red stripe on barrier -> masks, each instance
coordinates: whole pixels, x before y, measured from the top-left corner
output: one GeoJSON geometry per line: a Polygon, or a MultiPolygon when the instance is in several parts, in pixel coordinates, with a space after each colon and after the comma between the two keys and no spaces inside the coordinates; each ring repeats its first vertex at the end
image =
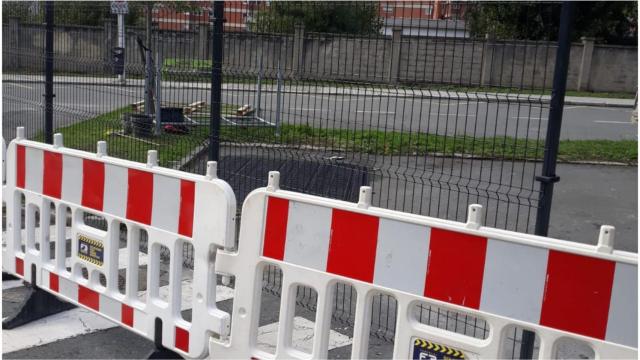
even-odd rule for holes
{"type": "Polygon", "coordinates": [[[62,154],[48,151],[44,151],[44,160],[43,183],[43,194],[49,196],[59,199],[61,198],[62,180],[62,154]]]}
{"type": "Polygon", "coordinates": [[[486,238],[440,229],[432,228],[430,238],[429,253],[425,283],[424,296],[475,309],[479,308],[481,298],[483,275],[485,262],[487,242],[486,238]]]}
{"type": "Polygon", "coordinates": [[[185,352],[189,352],[189,333],[187,330],[177,327],[175,327],[175,347],[185,352]]]}
{"type": "Polygon", "coordinates": [[[24,276],[24,263],[23,259],[19,258],[16,257],[15,263],[16,273],[19,275],[24,276]]]}
{"type": "Polygon", "coordinates": [[[59,279],[58,275],[53,273],[49,273],[49,288],[53,291],[59,292],[59,279]]]}
{"type": "Polygon", "coordinates": [[[83,159],[83,169],[82,192],[82,206],[94,209],[102,212],[103,205],[104,185],[104,176],[105,172],[104,167],[104,163],[87,159],[83,159]]]}
{"type": "Polygon", "coordinates": [[[78,285],[78,299],[79,303],[84,305],[97,311],[99,311],[99,293],[92,290],[81,285],[78,285]]]}
{"type": "Polygon", "coordinates": [[[131,220],[150,225],[152,216],[153,188],[153,174],[148,172],[132,169],[128,169],[128,182],[127,205],[126,217],[131,220]]]}
{"type": "Polygon", "coordinates": [[[593,258],[550,250],[548,260],[546,281],[540,320],[540,324],[546,326],[601,339],[605,339],[611,294],[615,269],[615,262],[601,259],[593,258]]]}
{"type": "Polygon", "coordinates": [[[288,216],[289,200],[272,197],[268,197],[266,221],[263,248],[263,256],[279,260],[283,260],[284,254],[288,216]]]}
{"type": "Polygon", "coordinates": [[[181,180],[180,187],[180,207],[179,220],[178,233],[185,236],[192,237],[195,191],[195,184],[193,181],[181,180]]]}
{"type": "Polygon", "coordinates": [[[372,282],[374,274],[379,218],[372,216],[337,209],[333,209],[332,213],[331,234],[329,246],[327,265],[327,272],[367,282],[372,282]]]}
{"type": "Polygon", "coordinates": [[[20,188],[25,188],[25,147],[22,145],[16,145],[16,155],[17,159],[16,164],[16,186],[20,188]]]}
{"type": "Polygon", "coordinates": [[[122,304],[121,309],[121,322],[124,324],[130,326],[128,327],[133,327],[133,323],[134,313],[133,308],[125,304],[122,304]]]}

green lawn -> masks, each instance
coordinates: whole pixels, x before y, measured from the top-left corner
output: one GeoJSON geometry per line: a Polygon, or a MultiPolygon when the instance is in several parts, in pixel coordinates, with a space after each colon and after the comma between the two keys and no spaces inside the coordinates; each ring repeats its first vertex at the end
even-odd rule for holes
{"type": "MultiPolygon", "coordinates": [[[[130,110],[126,107],[65,127],[56,130],[64,135],[64,146],[87,151],[96,151],[96,143],[100,140],[106,140],[108,144],[108,155],[116,157],[141,162],[146,162],[146,154],[148,150],[158,150],[160,164],[164,166],[171,166],[173,161],[178,161],[190,153],[193,149],[202,144],[208,135],[208,126],[198,127],[196,131],[192,131],[188,136],[171,134],[166,133],[158,137],[139,139],[132,137],[124,137],[113,134],[122,129],[121,114],[130,110]]],[[[41,135],[35,140],[42,140],[41,135]]]]}
{"type": "MultiPolygon", "coordinates": [[[[409,133],[396,131],[325,129],[302,125],[285,125],[281,127],[280,136],[276,136],[274,127],[233,127],[223,126],[221,130],[222,143],[267,144],[276,144],[294,147],[309,146],[378,155],[390,155],[449,156],[456,155],[513,160],[542,160],[544,142],[519,138],[505,137],[475,138],[468,136],[446,136],[422,133],[409,133]]],[[[195,149],[205,143],[210,128],[206,125],[193,127],[188,135],[165,134],[145,139],[118,136],[113,133],[121,129],[120,115],[129,109],[125,107],[57,130],[63,134],[65,146],[90,151],[95,151],[97,140],[104,140],[108,141],[108,151],[111,156],[145,162],[147,150],[158,149],[160,164],[164,166],[172,166],[173,162],[181,160],[195,149]]],[[[620,141],[602,140],[564,140],[560,142],[559,161],[607,161],[631,164],[637,163],[637,141],[627,140],[620,141]]],[[[227,111],[235,106],[225,105],[223,111],[227,111]]],[[[204,123],[208,123],[208,118],[199,118],[204,123]]]]}
{"type": "MultiPolygon", "coordinates": [[[[282,125],[280,139],[275,138],[274,129],[266,128],[228,128],[222,132],[223,140],[239,142],[250,142],[279,143],[293,146],[308,145],[324,148],[333,148],[345,151],[381,155],[462,155],[483,158],[503,158],[509,160],[542,160],[545,142],[528,139],[503,137],[474,138],[470,136],[446,136],[422,133],[389,132],[369,130],[320,129],[302,125],[282,125]]],[[[637,163],[637,141],[627,140],[618,141],[604,140],[564,140],[560,142],[559,161],[606,161],[628,163],[637,163]]]]}

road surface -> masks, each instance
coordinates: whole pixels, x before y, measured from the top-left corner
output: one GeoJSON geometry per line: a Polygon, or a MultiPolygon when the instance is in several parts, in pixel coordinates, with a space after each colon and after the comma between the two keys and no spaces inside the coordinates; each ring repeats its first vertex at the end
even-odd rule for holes
{"type": "MultiPolygon", "coordinates": [[[[472,100],[427,99],[418,94],[414,96],[407,90],[391,91],[392,95],[387,97],[363,92],[356,95],[324,94],[311,93],[317,87],[308,87],[309,93],[281,93],[281,112],[280,119],[283,123],[308,125],[325,128],[345,128],[361,130],[405,131],[445,135],[470,135],[478,137],[506,136],[535,139],[544,139],[548,120],[548,105],[538,101],[526,102],[507,101],[491,102],[472,100]]],[[[144,88],[137,86],[122,87],[86,84],[56,84],[54,88],[54,128],[63,126],[99,115],[144,99],[144,88]]],[[[637,124],[630,122],[631,109],[615,107],[596,107],[569,105],[564,108],[561,138],[574,140],[593,139],[637,139],[637,124]]],[[[43,129],[43,85],[39,83],[24,83],[3,82],[3,134],[13,136],[16,126],[26,125],[27,136],[32,136],[43,129]]],[[[164,101],[186,104],[201,100],[211,102],[208,89],[184,88],[164,88],[162,92],[164,101]]],[[[240,105],[257,103],[255,90],[223,90],[223,103],[240,105]]],[[[260,97],[262,118],[275,123],[278,94],[271,92],[263,92],[260,97]]]]}

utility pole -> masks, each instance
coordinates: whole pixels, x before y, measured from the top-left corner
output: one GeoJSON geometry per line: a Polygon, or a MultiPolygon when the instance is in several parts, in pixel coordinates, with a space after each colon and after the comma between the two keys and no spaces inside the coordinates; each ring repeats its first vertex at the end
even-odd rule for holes
{"type": "Polygon", "coordinates": [[[222,72],[223,52],[223,33],[224,1],[213,1],[213,25],[212,48],[212,62],[211,85],[210,128],[208,159],[212,161],[219,161],[220,143],[221,104],[222,72]]]}
{"type": "Polygon", "coordinates": [[[146,7],[146,19],[145,17],[146,22],[145,26],[146,44],[147,46],[151,51],[153,54],[152,37],[152,16],[153,4],[147,2],[146,7]]]}
{"type": "MultiPolygon", "coordinates": [[[[124,50],[126,46],[125,33],[125,28],[124,19],[125,13],[120,12],[117,14],[118,42],[118,46],[124,50]]],[[[122,74],[118,75],[118,78],[121,85],[126,85],[126,65],[123,70],[122,74]]]]}
{"type": "Polygon", "coordinates": [[[53,93],[53,56],[54,46],[53,42],[54,30],[54,5],[53,1],[46,1],[45,8],[46,33],[45,42],[45,109],[44,124],[45,142],[49,144],[53,144],[53,99],[55,95],[53,93]]]}
{"type": "MultiPolygon", "coordinates": [[[[571,29],[574,7],[574,3],[570,1],[563,1],[561,10],[557,52],[554,70],[553,86],[551,94],[548,125],[546,134],[542,174],[536,177],[536,181],[540,181],[540,191],[535,228],[535,235],[547,236],[549,226],[554,184],[561,179],[555,174],[559,144],[567,79],[571,43],[571,29]]],[[[535,333],[527,330],[523,330],[520,355],[520,359],[532,359],[535,337],[535,333]]]]}

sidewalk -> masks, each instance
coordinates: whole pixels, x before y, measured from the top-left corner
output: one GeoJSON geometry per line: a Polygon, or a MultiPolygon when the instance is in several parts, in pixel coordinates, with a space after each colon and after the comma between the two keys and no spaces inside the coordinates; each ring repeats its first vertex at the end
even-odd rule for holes
{"type": "MultiPolygon", "coordinates": [[[[548,104],[550,100],[550,95],[526,94],[516,94],[485,92],[461,92],[450,90],[430,90],[402,88],[364,87],[355,88],[351,87],[327,86],[303,84],[291,86],[283,86],[283,93],[294,94],[329,95],[380,97],[388,96],[433,99],[449,99],[465,101],[476,101],[495,102],[499,101],[510,102],[522,102],[548,104]]],[[[565,105],[634,108],[634,99],[626,99],[566,96],[565,105]]],[[[54,76],[54,84],[79,85],[92,85],[121,86],[114,77],[106,77],[54,76]]],[[[190,89],[196,89],[205,90],[210,89],[210,83],[202,82],[191,82],[163,81],[163,88],[190,89]]],[[[2,80],[7,82],[29,83],[27,82],[43,83],[43,77],[39,75],[28,75],[4,74],[2,80]]],[[[251,83],[224,83],[222,89],[232,91],[255,90],[257,84],[251,83]]],[[[127,79],[126,87],[144,87],[144,79],[127,79]]],[[[262,84],[262,91],[266,93],[277,93],[277,86],[270,84],[262,84]]]]}

